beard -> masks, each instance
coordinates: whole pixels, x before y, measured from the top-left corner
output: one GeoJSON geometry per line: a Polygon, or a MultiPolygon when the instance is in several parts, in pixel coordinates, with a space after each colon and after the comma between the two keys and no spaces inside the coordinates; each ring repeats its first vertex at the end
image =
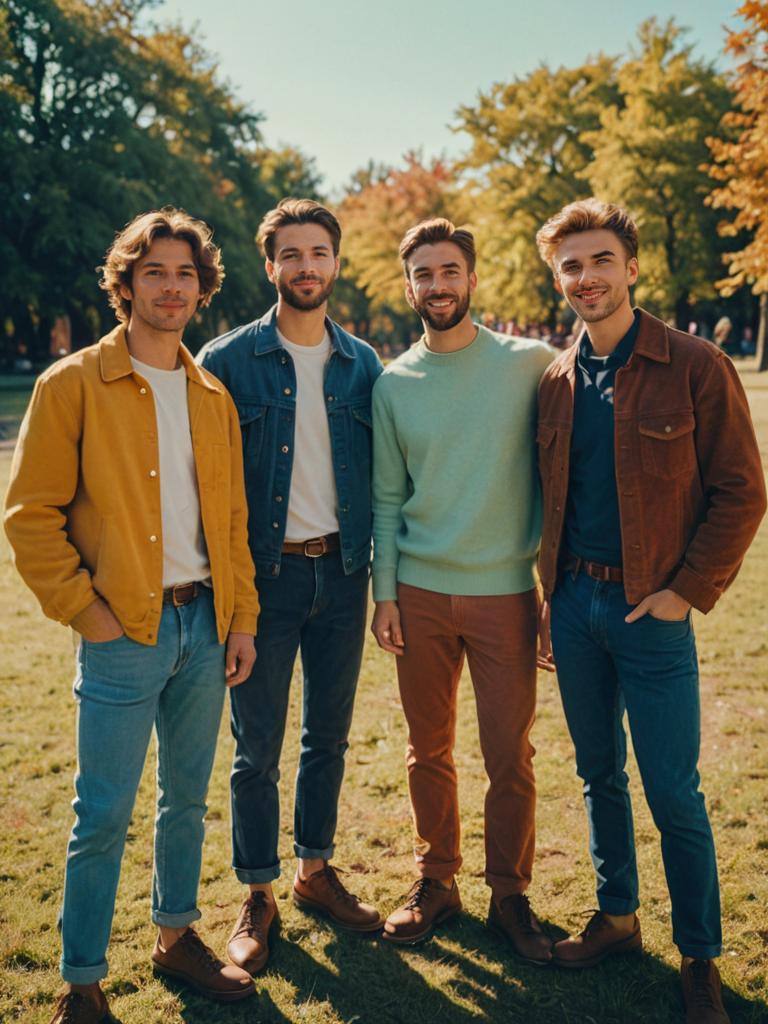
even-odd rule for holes
{"type": "Polygon", "coordinates": [[[287,305],[299,311],[310,311],[318,308],[325,303],[333,291],[335,284],[335,278],[331,278],[323,288],[320,280],[321,287],[319,292],[314,296],[302,296],[295,288],[295,282],[290,284],[281,278],[276,282],[278,292],[287,305]]]}
{"type": "Polygon", "coordinates": [[[438,332],[448,331],[459,324],[464,319],[469,309],[470,299],[468,291],[461,296],[449,295],[430,296],[430,301],[446,298],[455,299],[456,305],[453,312],[447,315],[442,315],[429,309],[426,301],[422,303],[414,303],[414,310],[432,329],[438,332]]]}

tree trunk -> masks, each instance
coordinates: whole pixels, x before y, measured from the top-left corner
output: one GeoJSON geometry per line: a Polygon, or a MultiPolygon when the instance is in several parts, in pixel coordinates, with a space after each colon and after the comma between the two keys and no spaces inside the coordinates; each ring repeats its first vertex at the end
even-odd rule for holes
{"type": "Polygon", "coordinates": [[[768,370],[768,292],[764,292],[760,295],[759,306],[759,321],[757,341],[757,363],[756,368],[758,372],[764,372],[768,370]]]}

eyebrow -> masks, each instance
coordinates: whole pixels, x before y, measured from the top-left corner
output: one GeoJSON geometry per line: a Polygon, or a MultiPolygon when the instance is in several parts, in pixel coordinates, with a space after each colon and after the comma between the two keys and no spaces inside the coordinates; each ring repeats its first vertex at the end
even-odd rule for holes
{"type": "MultiPolygon", "coordinates": [[[[298,246],[289,245],[280,248],[277,252],[278,256],[290,254],[300,251],[298,246]]],[[[312,251],[317,251],[330,252],[331,246],[326,243],[318,243],[311,246],[310,247],[312,251]]]]}
{"type": "MultiPolygon", "coordinates": [[[[456,261],[452,261],[440,265],[437,269],[454,269],[459,268],[460,264],[456,261]]],[[[432,268],[426,265],[413,267],[413,273],[417,273],[430,270],[432,268]]]]}
{"type": "MultiPolygon", "coordinates": [[[[142,263],[140,269],[153,268],[166,266],[166,264],[161,261],[153,260],[142,263]]],[[[179,265],[178,269],[195,269],[195,265],[192,263],[184,263],[179,265]]]]}

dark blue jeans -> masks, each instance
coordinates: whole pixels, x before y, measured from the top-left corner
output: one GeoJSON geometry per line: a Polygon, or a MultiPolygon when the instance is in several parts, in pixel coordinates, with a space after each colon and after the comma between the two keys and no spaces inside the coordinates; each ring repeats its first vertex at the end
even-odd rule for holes
{"type": "Polygon", "coordinates": [[[578,774],[582,779],[590,833],[590,850],[597,878],[597,898],[600,909],[609,914],[626,915],[638,908],[638,882],[631,807],[626,770],[626,737],[622,720],[626,710],[645,795],[661,837],[662,855],[672,907],[673,939],[683,955],[700,958],[718,957],[721,949],[720,903],[715,850],[697,770],[700,740],[700,716],[697,657],[690,616],[679,622],[660,621],[648,615],[631,624],[623,622],[630,609],[621,584],[597,582],[581,572],[574,580],[568,572],[561,577],[551,603],[552,642],[564,710],[575,749],[578,774]]]}
{"type": "Polygon", "coordinates": [[[299,555],[283,555],[280,576],[258,578],[261,609],[256,643],[257,659],[250,679],[231,691],[232,731],[237,743],[231,780],[233,823],[233,865],[239,880],[245,883],[266,883],[279,877],[279,763],[285,728],[291,678],[297,651],[302,652],[303,694],[301,745],[295,797],[294,848],[298,857],[330,859],[333,854],[338,802],[363,646],[368,588],[368,567],[345,577],[338,551],[315,559],[299,555]]]}

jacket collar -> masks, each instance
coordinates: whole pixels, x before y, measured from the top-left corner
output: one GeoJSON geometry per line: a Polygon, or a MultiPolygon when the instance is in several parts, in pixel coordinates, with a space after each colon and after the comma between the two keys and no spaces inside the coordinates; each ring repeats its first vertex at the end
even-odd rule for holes
{"type": "MultiPolygon", "coordinates": [[[[134,371],[127,344],[125,324],[121,324],[98,342],[101,375],[104,382],[110,382],[132,374],[134,371]]],[[[208,378],[196,363],[187,348],[182,344],[179,351],[180,359],[189,381],[215,392],[222,392],[222,387],[208,378]]]]}
{"type": "MultiPolygon", "coordinates": [[[[275,305],[263,316],[252,324],[256,334],[254,349],[254,355],[259,356],[282,348],[277,332],[277,305],[275,305]]],[[[325,321],[325,327],[329,335],[332,349],[344,357],[350,359],[356,359],[356,353],[347,335],[336,323],[326,316],[325,321]]]]}
{"type": "MultiPolygon", "coordinates": [[[[657,362],[670,363],[669,328],[664,322],[639,307],[639,327],[633,350],[633,355],[638,355],[657,362]]],[[[560,374],[567,377],[574,377],[581,338],[566,350],[558,360],[560,374]]]]}

